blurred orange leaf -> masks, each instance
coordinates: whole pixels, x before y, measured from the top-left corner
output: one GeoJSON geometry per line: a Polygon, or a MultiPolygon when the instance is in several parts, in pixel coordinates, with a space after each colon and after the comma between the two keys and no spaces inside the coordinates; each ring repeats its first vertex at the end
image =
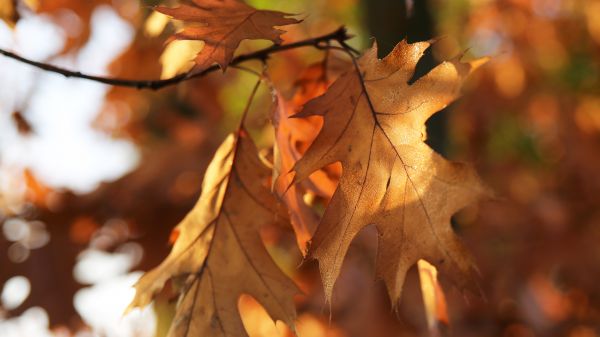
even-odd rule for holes
{"type": "Polygon", "coordinates": [[[0,20],[6,22],[9,26],[13,27],[19,19],[19,15],[17,11],[17,0],[0,0],[0,20]]]}
{"type": "MultiPolygon", "coordinates": [[[[303,254],[306,254],[307,244],[313,233],[318,220],[316,214],[303,199],[307,190],[306,186],[290,186],[291,178],[288,173],[296,162],[302,155],[316,136],[322,124],[321,120],[315,118],[311,119],[304,119],[292,118],[307,101],[320,95],[326,90],[328,84],[324,62],[309,67],[295,84],[297,90],[291,100],[286,99],[277,91],[273,90],[276,103],[272,119],[275,128],[274,161],[274,189],[289,209],[291,222],[294,228],[298,244],[303,254]]],[[[320,170],[310,178],[316,180],[310,184],[318,188],[336,188],[325,172],[320,170]]]]}
{"type": "Polygon", "coordinates": [[[444,293],[438,281],[436,268],[425,260],[419,260],[417,264],[419,273],[419,277],[422,295],[425,308],[426,318],[429,330],[433,333],[439,333],[439,327],[440,323],[447,326],[449,323],[446,300],[444,293]]]}

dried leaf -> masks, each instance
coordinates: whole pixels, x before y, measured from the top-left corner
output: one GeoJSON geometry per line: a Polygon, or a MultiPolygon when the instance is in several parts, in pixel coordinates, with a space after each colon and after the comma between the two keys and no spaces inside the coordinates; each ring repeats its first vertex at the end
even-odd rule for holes
{"type": "Polygon", "coordinates": [[[238,308],[239,297],[243,294],[248,294],[262,304],[274,319],[281,320],[292,327],[295,316],[293,297],[298,291],[296,286],[275,264],[264,247],[259,234],[259,228],[273,222],[283,212],[276,206],[276,199],[262,183],[268,178],[270,172],[259,160],[255,146],[243,129],[238,137],[231,136],[222,144],[208,168],[204,179],[202,195],[194,208],[177,227],[179,235],[169,256],[156,268],[145,274],[136,285],[136,296],[129,308],[147,305],[168,279],[174,278],[185,283],[176,314],[169,336],[246,336],[238,308]]]}
{"type": "Polygon", "coordinates": [[[288,111],[292,108],[279,93],[275,93],[276,107],[273,117],[273,121],[275,128],[276,143],[274,146],[274,159],[275,163],[273,172],[274,174],[274,190],[288,208],[290,212],[290,218],[296,237],[298,245],[303,255],[305,255],[307,250],[307,243],[310,239],[314,231],[318,219],[316,214],[304,201],[304,190],[299,186],[291,186],[288,190],[286,184],[279,177],[282,172],[288,172],[296,161],[301,156],[293,146],[291,130],[298,130],[296,129],[289,129],[285,122],[288,117],[288,111]]]}
{"type": "Polygon", "coordinates": [[[175,8],[159,7],[155,10],[182,21],[188,24],[173,37],[177,39],[188,40],[201,40],[205,42],[205,47],[196,57],[196,69],[200,71],[207,68],[216,62],[221,68],[225,69],[233,57],[235,51],[243,39],[266,39],[278,44],[282,42],[281,37],[284,31],[274,28],[274,26],[283,26],[297,23],[300,21],[288,17],[289,15],[280,12],[264,10],[257,10],[237,0],[194,0],[175,8]]]}
{"type": "Polygon", "coordinates": [[[319,182],[309,181],[309,186],[296,185],[290,186],[292,177],[287,174],[312,142],[316,136],[322,124],[320,119],[295,119],[290,117],[300,111],[303,104],[325,92],[328,83],[323,62],[310,66],[295,84],[297,90],[291,99],[286,99],[278,92],[273,90],[275,105],[272,121],[275,129],[274,160],[274,190],[286,205],[289,210],[291,223],[294,228],[298,245],[304,255],[307,251],[307,244],[315,230],[318,219],[316,213],[304,201],[305,190],[314,186],[313,190],[332,185],[325,172],[319,171],[310,178],[319,182]]]}
{"type": "Polygon", "coordinates": [[[398,301],[407,270],[420,259],[425,259],[453,278],[462,288],[468,285],[474,265],[450,226],[450,218],[456,211],[487,193],[473,168],[466,164],[447,161],[424,143],[424,123],[432,114],[442,109],[455,99],[465,78],[480,62],[462,63],[457,60],[442,63],[412,85],[408,84],[417,63],[430,44],[426,42],[407,44],[404,40],[384,59],[378,60],[376,44],[357,61],[360,74],[354,69],[341,76],[325,94],[307,103],[299,117],[317,115],[324,116],[324,126],[314,142],[303,157],[295,165],[295,181],[301,181],[317,170],[333,162],[341,162],[343,170],[339,185],[312,240],[309,256],[319,261],[326,297],[330,301],[334,284],[351,241],[361,229],[370,224],[375,224],[379,233],[379,247],[377,259],[377,275],[384,280],[393,303],[398,301]]]}

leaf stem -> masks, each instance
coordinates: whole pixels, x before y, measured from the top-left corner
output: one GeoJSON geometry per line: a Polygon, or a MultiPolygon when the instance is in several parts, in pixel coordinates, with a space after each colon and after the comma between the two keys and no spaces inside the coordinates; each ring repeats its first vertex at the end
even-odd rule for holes
{"type": "Polygon", "coordinates": [[[254,86],[244,110],[240,119],[239,125],[238,128],[238,132],[242,130],[244,127],[245,120],[247,116],[250,109],[250,107],[262,82],[262,77],[259,76],[258,80],[254,86]]]}
{"type": "MultiPolygon", "coordinates": [[[[60,74],[68,78],[79,78],[114,86],[127,87],[142,89],[158,90],[168,86],[175,85],[195,78],[199,78],[216,71],[221,68],[217,65],[213,65],[199,72],[193,70],[167,79],[155,80],[141,80],[117,78],[97,76],[87,74],[62,68],[46,63],[31,60],[9,51],[0,48],[0,54],[15,60],[49,72],[60,74]]],[[[341,44],[352,37],[347,32],[346,28],[342,26],[333,32],[316,37],[298,41],[293,43],[281,45],[276,45],[246,54],[239,55],[231,61],[230,66],[234,66],[246,61],[253,60],[260,60],[265,61],[273,54],[288,50],[304,47],[314,47],[319,49],[323,49],[321,44],[336,41],[341,44]]]]}

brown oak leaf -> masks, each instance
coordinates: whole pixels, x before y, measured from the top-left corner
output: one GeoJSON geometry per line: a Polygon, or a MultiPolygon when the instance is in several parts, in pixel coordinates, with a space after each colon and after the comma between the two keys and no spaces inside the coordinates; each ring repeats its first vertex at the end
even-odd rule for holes
{"type": "Polygon", "coordinates": [[[171,253],[159,266],[145,274],[136,285],[136,295],[129,308],[146,306],[168,280],[173,279],[184,283],[175,317],[169,333],[170,337],[197,336],[247,336],[238,309],[238,299],[243,294],[248,294],[262,304],[273,319],[282,321],[292,327],[296,315],[293,296],[299,292],[297,287],[274,263],[263,244],[259,232],[260,227],[288,217],[277,205],[275,198],[263,183],[269,178],[270,172],[259,159],[257,149],[243,128],[238,136],[230,135],[217,151],[206,172],[202,193],[196,205],[177,227],[178,235],[171,253]]]}
{"type": "Polygon", "coordinates": [[[294,183],[303,180],[313,172],[333,162],[342,162],[342,177],[311,242],[309,257],[318,260],[327,300],[331,301],[333,287],[352,239],[367,225],[374,224],[379,232],[379,240],[376,273],[385,283],[393,303],[397,304],[407,270],[421,258],[431,262],[463,288],[470,284],[470,275],[474,270],[474,264],[451,228],[450,219],[455,212],[486,194],[487,190],[472,167],[467,164],[449,161],[433,151],[424,141],[424,124],[429,117],[456,99],[464,79],[482,60],[464,64],[456,60],[444,62],[411,85],[408,84],[417,63],[430,44],[426,42],[409,44],[402,40],[385,59],[377,59],[377,48],[375,44],[355,63],[355,67],[338,78],[325,94],[307,103],[298,117],[317,115],[324,116],[323,128],[306,153],[294,166],[294,183]]]}
{"type": "Polygon", "coordinates": [[[205,42],[205,46],[198,54],[195,59],[197,71],[201,71],[216,63],[223,69],[227,67],[241,41],[247,39],[266,39],[278,44],[282,43],[281,36],[285,31],[274,28],[274,26],[284,26],[300,22],[284,13],[266,10],[258,10],[238,0],[192,0],[175,8],[159,7],[155,10],[174,18],[183,21],[187,24],[182,30],[175,34],[174,38],[184,40],[201,40],[205,42]]]}

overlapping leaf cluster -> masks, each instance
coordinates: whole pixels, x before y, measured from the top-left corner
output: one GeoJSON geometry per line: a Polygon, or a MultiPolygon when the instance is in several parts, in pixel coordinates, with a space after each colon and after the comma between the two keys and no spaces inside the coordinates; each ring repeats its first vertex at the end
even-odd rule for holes
{"type": "MultiPolygon", "coordinates": [[[[281,201],[287,206],[301,249],[309,246],[308,257],[318,260],[327,299],[331,300],[332,290],[350,243],[362,228],[373,223],[379,232],[377,275],[384,280],[394,304],[399,299],[406,271],[420,259],[430,261],[464,288],[469,284],[474,265],[450,226],[450,217],[461,208],[486,194],[486,189],[470,165],[446,160],[425,144],[424,125],[429,117],[455,100],[466,77],[481,62],[462,63],[458,59],[442,63],[413,84],[408,84],[417,63],[429,46],[427,42],[409,44],[403,41],[384,59],[378,59],[376,44],[361,57],[325,91],[328,84],[322,71],[312,89],[288,101],[276,93],[275,126],[276,157],[273,194],[266,185],[271,173],[259,159],[256,148],[242,127],[218,149],[205,177],[202,194],[196,206],[177,227],[179,234],[171,253],[161,265],[146,274],[136,286],[137,294],[131,307],[147,305],[169,278],[179,285],[181,294],[170,336],[243,336],[245,332],[237,308],[238,297],[244,293],[254,296],[273,317],[293,326],[295,315],[293,296],[297,291],[295,284],[281,272],[270,258],[259,236],[260,227],[284,219],[286,214],[276,205],[281,201]],[[314,234],[316,216],[302,198],[306,187],[296,185],[335,161],[342,164],[342,173],[339,183],[314,234]],[[322,116],[322,130],[316,134],[320,125],[303,121],[307,116],[322,116]],[[300,113],[297,106],[320,94],[305,105],[300,113]]],[[[157,10],[184,22],[185,26],[174,38],[202,40],[206,44],[196,57],[196,69],[202,70],[216,63],[225,70],[239,44],[243,39],[264,39],[279,43],[282,31],[275,27],[299,22],[282,13],[255,9],[235,0],[193,0],[174,8],[161,7],[157,10]]]]}

